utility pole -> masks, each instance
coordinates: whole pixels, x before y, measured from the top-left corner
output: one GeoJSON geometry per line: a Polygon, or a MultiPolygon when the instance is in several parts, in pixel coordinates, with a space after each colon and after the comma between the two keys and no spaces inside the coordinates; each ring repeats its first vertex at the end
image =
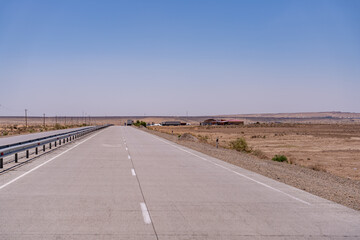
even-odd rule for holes
{"type": "Polygon", "coordinates": [[[65,119],[65,127],[66,125],[66,116],[64,117],[65,119]]]}
{"type": "Polygon", "coordinates": [[[45,130],[45,125],[46,127],[45,122],[45,112],[43,115],[43,126],[45,130]]]}
{"type": "Polygon", "coordinates": [[[25,109],[25,119],[26,129],[27,127],[27,111],[29,110],[25,109]]]}
{"type": "Polygon", "coordinates": [[[57,114],[55,117],[55,122],[57,126],[57,114]]]}

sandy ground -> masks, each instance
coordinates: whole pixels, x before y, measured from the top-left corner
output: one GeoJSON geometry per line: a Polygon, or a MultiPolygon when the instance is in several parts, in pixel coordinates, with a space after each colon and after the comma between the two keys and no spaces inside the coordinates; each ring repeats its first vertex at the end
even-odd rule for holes
{"type": "Polygon", "coordinates": [[[360,124],[258,124],[252,124],[243,126],[191,126],[169,127],[153,127],[153,129],[161,132],[168,133],[179,134],[190,133],[199,139],[212,145],[216,145],[216,138],[219,138],[219,145],[225,148],[229,148],[229,143],[234,140],[240,137],[244,137],[253,150],[261,150],[256,152],[258,156],[267,159],[271,159],[274,155],[279,154],[287,156],[291,164],[304,166],[319,171],[327,172],[338,176],[355,180],[360,180],[360,124]]]}

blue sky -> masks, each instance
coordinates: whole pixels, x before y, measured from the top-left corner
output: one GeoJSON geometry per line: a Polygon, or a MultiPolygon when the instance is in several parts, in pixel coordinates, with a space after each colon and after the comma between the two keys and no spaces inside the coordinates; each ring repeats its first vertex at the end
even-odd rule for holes
{"type": "Polygon", "coordinates": [[[79,1],[31,1],[1,0],[0,5],[0,115],[23,115],[24,109],[29,109],[29,115],[92,115],[187,115],[207,115],[214,114],[340,111],[360,112],[360,0],[267,1],[254,0],[242,1],[210,1],[200,0],[178,1],[79,1]]]}

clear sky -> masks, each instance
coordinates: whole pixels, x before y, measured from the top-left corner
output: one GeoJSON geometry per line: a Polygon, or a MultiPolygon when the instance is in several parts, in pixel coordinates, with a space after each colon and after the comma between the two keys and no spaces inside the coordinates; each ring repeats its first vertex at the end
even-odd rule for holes
{"type": "Polygon", "coordinates": [[[315,0],[305,1],[277,0],[219,1],[202,0],[126,1],[54,0],[34,1],[0,0],[0,115],[23,115],[24,109],[29,109],[29,115],[97,115],[187,115],[195,115],[324,111],[341,111],[360,112],[360,0],[315,0]]]}

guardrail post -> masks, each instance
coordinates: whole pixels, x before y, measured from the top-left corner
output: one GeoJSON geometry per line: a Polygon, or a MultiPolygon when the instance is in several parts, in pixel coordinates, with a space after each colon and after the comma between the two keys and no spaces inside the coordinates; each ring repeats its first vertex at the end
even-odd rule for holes
{"type": "Polygon", "coordinates": [[[0,168],[3,168],[3,158],[0,158],[0,168]]]}
{"type": "Polygon", "coordinates": [[[15,163],[18,163],[18,153],[15,153],[15,163]]]}
{"type": "Polygon", "coordinates": [[[66,140],[67,143],[69,141],[67,137],[66,140]]]}
{"type": "Polygon", "coordinates": [[[37,156],[38,152],[38,147],[36,147],[35,149],[35,153],[37,156]]]}
{"type": "Polygon", "coordinates": [[[52,147],[52,143],[50,141],[49,145],[49,149],[53,148],[52,147]]]}
{"type": "Polygon", "coordinates": [[[26,150],[26,158],[29,158],[29,150],[26,150]]]}
{"type": "Polygon", "coordinates": [[[59,145],[61,145],[61,140],[59,140],[59,145]]]}
{"type": "Polygon", "coordinates": [[[57,141],[54,142],[55,148],[57,145],[57,141]]]}
{"type": "Polygon", "coordinates": [[[43,152],[45,152],[45,145],[43,145],[43,152]]]}
{"type": "Polygon", "coordinates": [[[65,143],[65,137],[63,140],[63,143],[65,143]]]}

